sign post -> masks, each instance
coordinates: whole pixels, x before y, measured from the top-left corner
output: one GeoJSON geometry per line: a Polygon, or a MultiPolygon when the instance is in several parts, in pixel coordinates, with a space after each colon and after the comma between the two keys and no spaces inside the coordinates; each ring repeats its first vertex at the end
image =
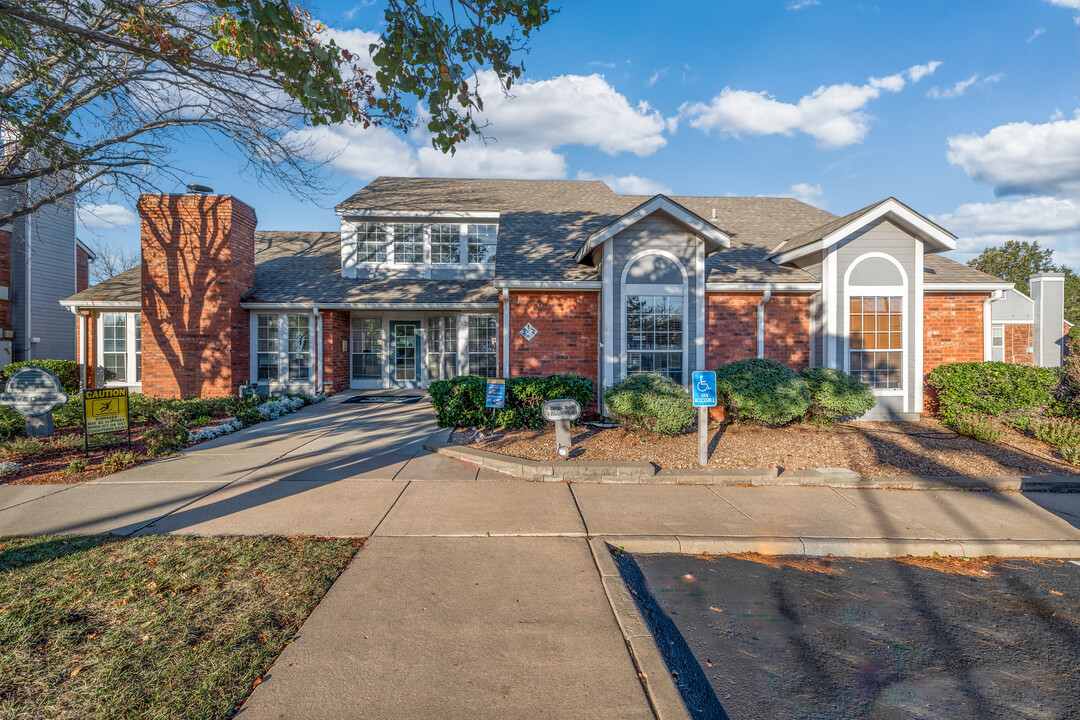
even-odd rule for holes
{"type": "Polygon", "coordinates": [[[570,427],[570,422],[577,419],[581,413],[581,408],[578,402],[572,399],[553,399],[544,403],[542,407],[542,415],[546,421],[554,422],[556,434],[557,453],[561,459],[566,459],[569,455],[572,443],[570,427]]]}
{"type": "Polygon", "coordinates": [[[83,395],[84,401],[84,451],[88,455],[88,436],[99,434],[127,432],[127,440],[130,447],[131,437],[129,415],[128,388],[122,387],[91,390],[86,390],[83,395]]]}
{"type": "Polygon", "coordinates": [[[50,370],[35,366],[28,366],[18,370],[8,379],[4,392],[0,394],[0,405],[8,405],[25,418],[26,431],[27,437],[46,437],[54,434],[52,414],[54,408],[67,402],[69,398],[62,390],[61,382],[50,370]]]}
{"type": "Polygon", "coordinates": [[[717,405],[716,374],[712,371],[695,371],[692,375],[693,405],[698,408],[698,461],[700,466],[705,467],[708,462],[708,408],[717,405]]]}

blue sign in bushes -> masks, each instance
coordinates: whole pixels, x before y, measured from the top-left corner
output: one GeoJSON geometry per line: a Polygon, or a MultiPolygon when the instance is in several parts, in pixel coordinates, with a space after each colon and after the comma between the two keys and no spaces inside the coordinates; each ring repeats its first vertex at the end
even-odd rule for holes
{"type": "Polygon", "coordinates": [[[486,395],[485,406],[488,408],[503,408],[505,405],[506,391],[506,384],[505,379],[488,379],[486,385],[486,395]]]}

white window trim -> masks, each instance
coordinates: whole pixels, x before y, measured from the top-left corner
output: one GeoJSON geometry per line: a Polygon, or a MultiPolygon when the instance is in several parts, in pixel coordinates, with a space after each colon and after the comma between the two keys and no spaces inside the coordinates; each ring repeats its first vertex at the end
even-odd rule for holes
{"type": "Polygon", "coordinates": [[[651,295],[680,296],[683,302],[683,326],[681,347],[682,363],[682,376],[681,385],[689,386],[688,357],[688,345],[689,283],[687,270],[681,261],[671,252],[660,249],[646,249],[636,253],[628,259],[623,268],[620,281],[621,293],[621,304],[620,375],[619,380],[627,378],[628,351],[627,344],[627,295],[651,295]],[[673,262],[680,270],[683,280],[682,285],[635,283],[627,283],[628,273],[639,259],[652,255],[661,256],[673,262]]]}
{"type": "Polygon", "coordinates": [[[474,263],[468,261],[468,225],[491,225],[495,227],[495,249],[496,255],[499,230],[498,217],[471,218],[471,222],[460,222],[461,216],[444,218],[430,217],[418,222],[408,222],[403,219],[388,220],[371,218],[352,223],[348,231],[343,230],[343,241],[342,245],[343,267],[351,270],[354,276],[359,269],[371,269],[390,268],[398,270],[405,269],[422,269],[428,278],[432,269],[468,269],[491,270],[495,269],[495,262],[489,261],[474,263]],[[458,225],[459,263],[433,262],[431,258],[431,225],[458,225]],[[395,226],[403,224],[422,225],[423,252],[421,262],[398,262],[395,256],[395,226]],[[360,262],[359,257],[359,224],[380,224],[384,226],[386,237],[385,261],[380,262],[360,262]]]}
{"type": "Polygon", "coordinates": [[[321,339],[317,330],[317,319],[310,312],[284,310],[275,312],[249,312],[249,382],[268,382],[258,380],[258,318],[262,315],[278,315],[278,380],[269,382],[269,390],[274,391],[303,392],[314,395],[318,390],[318,350],[321,339]],[[308,380],[288,380],[288,315],[299,315],[308,317],[309,344],[309,354],[308,380]]]}
{"type": "Polygon", "coordinates": [[[143,383],[135,381],[136,355],[141,354],[135,352],[135,322],[134,317],[142,313],[123,310],[112,310],[104,309],[97,313],[95,324],[96,328],[96,347],[95,351],[97,367],[101,369],[102,387],[127,387],[138,393],[143,383]],[[125,373],[128,380],[121,382],[104,380],[104,314],[121,314],[126,316],[125,323],[125,373]]]}
{"type": "Polygon", "coordinates": [[[881,397],[903,397],[903,413],[908,411],[908,391],[910,384],[908,363],[909,343],[909,301],[907,293],[908,277],[901,263],[893,256],[880,252],[870,252],[858,256],[846,269],[843,280],[844,293],[842,309],[843,321],[843,371],[850,374],[850,299],[854,297],[888,297],[899,296],[901,300],[901,336],[902,340],[901,355],[901,389],[872,389],[875,395],[881,397]],[[851,285],[849,281],[853,271],[862,261],[873,258],[885,259],[895,266],[900,274],[902,281],[900,285],[869,286],[865,285],[851,285]]]}

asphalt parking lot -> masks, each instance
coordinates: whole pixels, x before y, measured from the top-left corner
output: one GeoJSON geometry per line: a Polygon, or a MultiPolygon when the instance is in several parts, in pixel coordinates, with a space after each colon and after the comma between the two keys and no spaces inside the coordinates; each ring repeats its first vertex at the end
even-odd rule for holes
{"type": "Polygon", "coordinates": [[[877,560],[620,554],[615,558],[653,633],[693,718],[1080,718],[1080,564],[1057,560],[877,560]]]}

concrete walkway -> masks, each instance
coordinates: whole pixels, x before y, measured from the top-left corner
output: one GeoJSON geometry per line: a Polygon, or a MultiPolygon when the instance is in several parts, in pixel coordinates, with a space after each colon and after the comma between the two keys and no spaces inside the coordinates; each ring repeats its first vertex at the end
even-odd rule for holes
{"type": "Polygon", "coordinates": [[[991,548],[994,554],[1080,556],[1080,494],[846,490],[818,487],[740,487],[543,483],[518,481],[421,449],[434,424],[429,405],[346,405],[337,397],[296,414],[200,445],[181,455],[78,486],[0,486],[0,535],[71,533],[293,534],[371,537],[244,706],[242,718],[354,718],[461,717],[646,718],[654,715],[608,601],[587,538],[598,535],[637,551],[710,552],[756,549],[779,552],[883,554],[902,552],[972,554],[972,549],[991,548]]]}

